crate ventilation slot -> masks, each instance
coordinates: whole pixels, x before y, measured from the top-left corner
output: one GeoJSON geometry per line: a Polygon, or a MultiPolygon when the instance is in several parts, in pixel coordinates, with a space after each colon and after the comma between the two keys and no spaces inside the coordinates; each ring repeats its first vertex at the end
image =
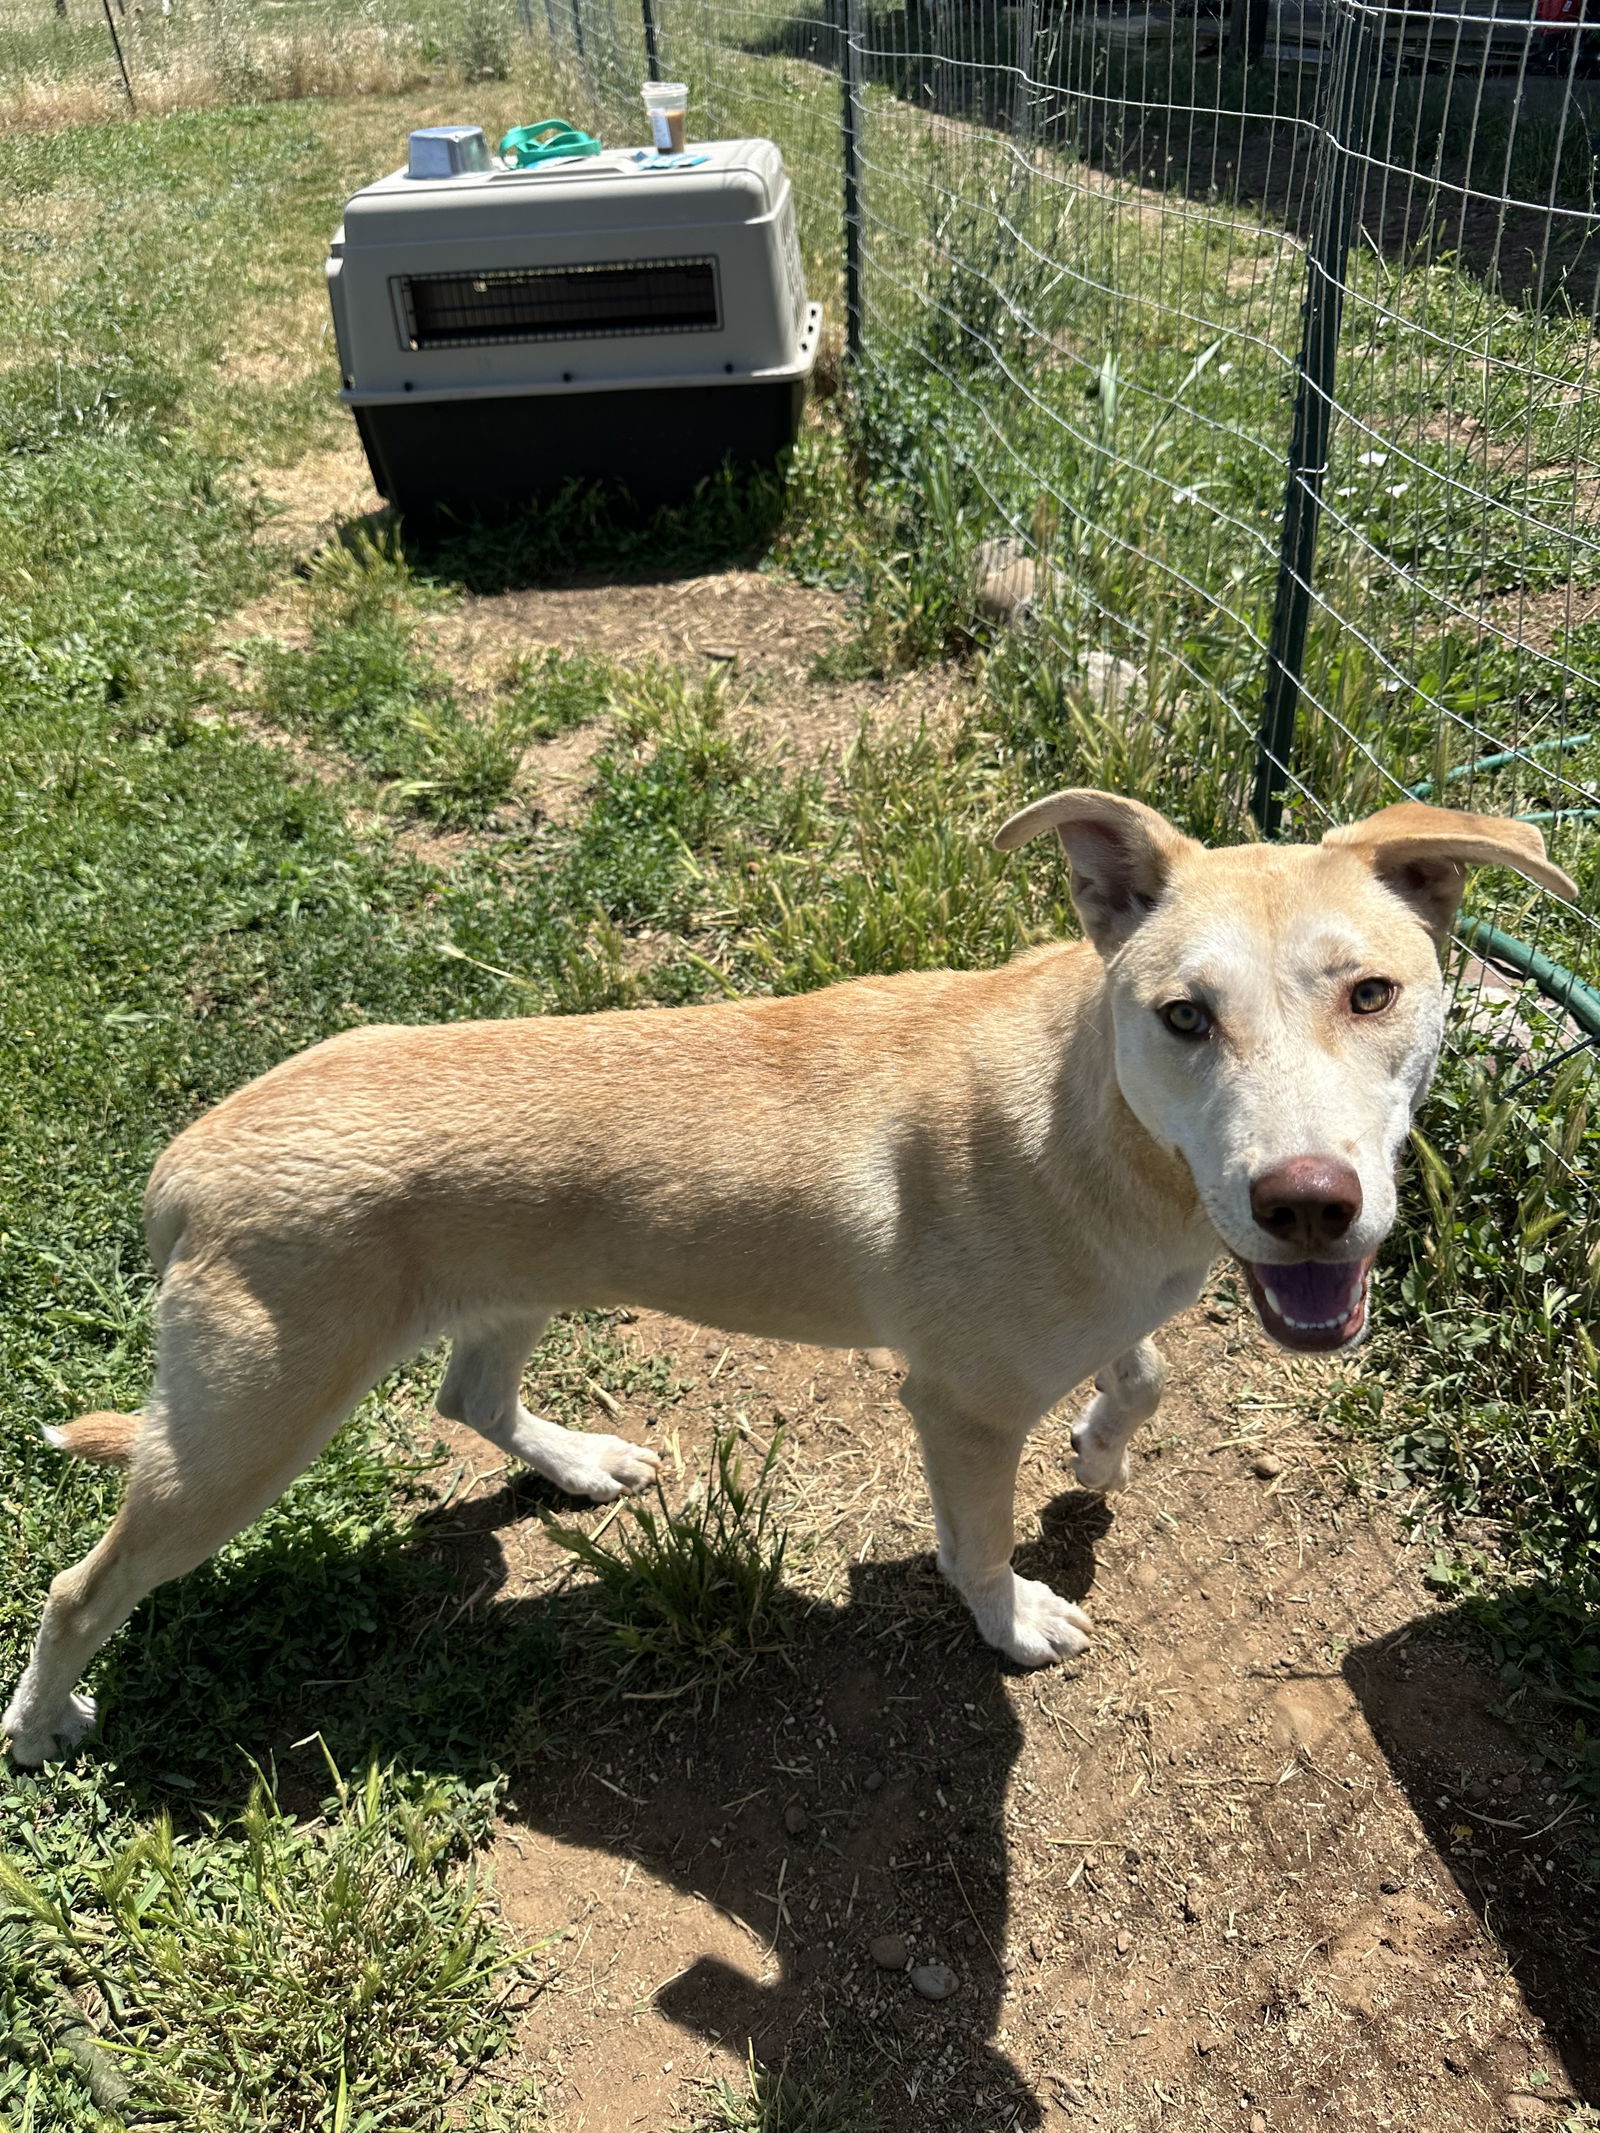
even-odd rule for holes
{"type": "Polygon", "coordinates": [[[716,261],[708,257],[497,271],[398,276],[394,283],[405,346],[417,350],[524,342],[715,330],[721,327],[716,261]]]}

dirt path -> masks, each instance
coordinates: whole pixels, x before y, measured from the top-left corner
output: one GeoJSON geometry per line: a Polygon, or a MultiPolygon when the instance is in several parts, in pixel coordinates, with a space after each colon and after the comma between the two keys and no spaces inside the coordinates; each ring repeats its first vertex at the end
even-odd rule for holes
{"type": "MultiPolygon", "coordinates": [[[[1067,1483],[1066,1409],[1041,1431],[1023,1472],[1020,1563],[1091,1606],[1099,1636],[1083,1662],[1025,1677],[986,1652],[931,1566],[927,1503],[888,1361],[742,1340],[647,1316],[626,1331],[631,1345],[669,1356],[690,1390],[674,1407],[637,1401],[614,1426],[667,1444],[674,1502],[720,1423],[789,1424],[784,1469],[810,1606],[793,1637],[714,1711],[639,1701],[578,1752],[546,1755],[515,1781],[494,1870],[507,1920],[528,1940],[562,1935],[521,2044],[551,2080],[552,2123],[564,2133],[611,2133],[692,2123],[699,2081],[715,2070],[737,2082],[746,2059],[842,2064],[873,2088],[887,2123],[979,2133],[1011,2127],[1492,2129],[1559,2119],[1600,2080],[1593,1921],[1573,1910],[1542,1830],[1562,1813],[1500,1719],[1495,1684],[1419,1579],[1420,1564],[1346,1496],[1296,1411],[1289,1379],[1252,1330],[1196,1312],[1168,1341],[1176,1390],[1145,1443],[1134,1489],[1108,1505],[1067,1483]],[[873,1956],[883,1935],[904,1941],[877,1954],[948,1967],[956,1989],[937,2003],[873,1956]]],[[[463,1499],[463,1575],[527,1596],[570,1576],[569,1562],[492,1476],[463,1499]]],[[[494,1457],[470,1437],[457,1444],[480,1469],[494,1457]]]]}

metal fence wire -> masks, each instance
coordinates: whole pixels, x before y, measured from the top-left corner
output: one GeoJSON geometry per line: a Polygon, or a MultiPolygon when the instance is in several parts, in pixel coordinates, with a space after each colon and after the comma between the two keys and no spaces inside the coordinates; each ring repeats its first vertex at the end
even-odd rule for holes
{"type": "Polygon", "coordinates": [[[901,481],[926,482],[930,539],[951,512],[969,546],[999,536],[1031,564],[1039,606],[1030,651],[1146,737],[1190,788],[1195,822],[1305,833],[1409,793],[1535,820],[1584,891],[1580,910],[1524,893],[1504,875],[1479,886],[1463,939],[1544,988],[1549,1040],[1600,1034],[1600,997],[1578,981],[1594,968],[1600,848],[1600,378],[1600,37],[1577,0],[1440,0],[1430,9],[1340,0],[1017,0],[906,0],[542,0],[556,54],[577,67],[593,120],[633,138],[647,69],[691,83],[694,133],[768,135],[781,145],[796,189],[813,288],[847,324],[866,442],[901,481]]]}

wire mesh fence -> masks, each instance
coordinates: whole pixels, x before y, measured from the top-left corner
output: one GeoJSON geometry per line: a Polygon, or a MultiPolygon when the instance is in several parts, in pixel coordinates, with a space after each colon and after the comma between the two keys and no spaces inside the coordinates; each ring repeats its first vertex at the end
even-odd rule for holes
{"type": "Polygon", "coordinates": [[[1530,1013],[1550,1040],[1600,1033],[1600,1000],[1571,981],[1593,965],[1600,847],[1600,382],[1594,371],[1600,276],[1600,35],[1567,0],[1477,0],[1425,10],[1346,0],[1233,0],[1233,5],[960,0],[541,0],[550,41],[577,66],[595,120],[636,134],[649,26],[658,71],[691,82],[696,130],[777,139],[794,181],[813,283],[851,330],[859,453],[912,499],[907,536],[949,568],[998,567],[1031,595],[1032,622],[997,655],[1120,722],[1199,831],[1314,829],[1409,793],[1536,820],[1585,893],[1574,910],[1485,878],[1463,937],[1545,983],[1530,1013]]]}

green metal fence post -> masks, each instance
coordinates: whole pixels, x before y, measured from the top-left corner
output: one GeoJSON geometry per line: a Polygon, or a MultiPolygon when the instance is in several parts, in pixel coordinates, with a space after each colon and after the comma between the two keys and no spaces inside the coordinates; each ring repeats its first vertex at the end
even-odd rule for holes
{"type": "Polygon", "coordinates": [[[858,131],[861,111],[859,0],[836,0],[835,17],[838,26],[841,99],[841,137],[845,270],[846,343],[850,359],[858,359],[862,353],[863,335],[860,184],[858,131]]]}
{"type": "Polygon", "coordinates": [[[1314,180],[1313,213],[1277,581],[1268,645],[1266,691],[1259,733],[1251,811],[1264,837],[1274,837],[1280,826],[1300,696],[1349,257],[1362,168],[1354,147],[1357,126],[1366,105],[1373,73],[1376,35],[1362,0],[1341,0],[1334,61],[1314,180]]]}

